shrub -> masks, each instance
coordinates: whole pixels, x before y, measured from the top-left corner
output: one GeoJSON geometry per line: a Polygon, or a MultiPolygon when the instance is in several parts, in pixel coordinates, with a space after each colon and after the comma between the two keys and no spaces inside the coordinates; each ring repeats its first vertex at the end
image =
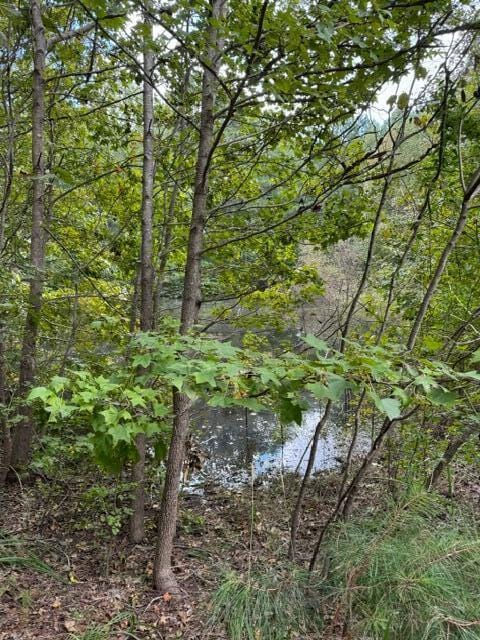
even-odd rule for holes
{"type": "Polygon", "coordinates": [[[338,528],[327,545],[325,556],[329,563],[325,585],[327,597],[334,599],[337,616],[341,613],[354,638],[393,640],[471,640],[480,638],[480,540],[473,524],[459,514],[447,516],[438,497],[422,493],[418,493],[382,516],[349,522],[338,528]]]}
{"type": "Polygon", "coordinates": [[[215,630],[220,625],[224,625],[231,640],[286,640],[293,637],[305,638],[305,634],[319,632],[321,620],[310,588],[307,574],[290,565],[279,569],[270,569],[245,575],[232,572],[228,573],[213,598],[213,610],[210,623],[215,630]]]}

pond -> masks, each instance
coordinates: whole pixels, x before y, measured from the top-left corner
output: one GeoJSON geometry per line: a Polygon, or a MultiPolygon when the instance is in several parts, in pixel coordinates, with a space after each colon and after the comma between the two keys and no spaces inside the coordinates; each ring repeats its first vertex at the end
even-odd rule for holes
{"type": "MultiPolygon", "coordinates": [[[[253,469],[254,477],[264,477],[281,472],[304,472],[307,464],[310,442],[323,410],[316,404],[312,404],[311,408],[304,412],[302,424],[282,427],[274,415],[268,411],[256,413],[242,409],[206,408],[197,410],[192,419],[194,436],[208,456],[201,472],[192,478],[193,484],[200,484],[207,479],[226,485],[241,485],[249,481],[253,469]]],[[[342,409],[337,409],[331,412],[330,417],[323,429],[319,442],[314,465],[313,472],[331,469],[340,468],[349,448],[351,436],[351,429],[345,426],[346,415],[342,409]]],[[[370,436],[365,431],[359,434],[354,453],[358,455],[366,450],[370,443],[370,436]]]]}

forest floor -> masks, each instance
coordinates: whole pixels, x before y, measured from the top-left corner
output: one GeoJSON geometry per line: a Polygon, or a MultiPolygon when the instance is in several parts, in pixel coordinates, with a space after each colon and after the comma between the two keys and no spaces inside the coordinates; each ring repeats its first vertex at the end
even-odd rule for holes
{"type": "MultiPolygon", "coordinates": [[[[147,538],[144,544],[131,546],[124,531],[112,536],[105,528],[101,514],[91,512],[82,497],[86,490],[85,482],[60,482],[39,478],[20,489],[17,483],[10,485],[0,500],[1,530],[18,538],[27,549],[52,567],[56,574],[52,576],[26,567],[0,567],[0,640],[46,640],[61,638],[73,640],[155,640],[174,638],[224,640],[224,630],[210,625],[212,595],[227,570],[246,571],[250,563],[259,569],[284,564],[288,545],[288,520],[297,480],[287,477],[284,484],[278,480],[268,485],[236,492],[213,488],[203,496],[183,495],[174,559],[175,571],[183,591],[181,596],[155,593],[152,586],[152,564],[154,555],[155,531],[153,508],[148,514],[147,538]]],[[[308,560],[308,552],[319,528],[333,507],[340,476],[334,471],[316,477],[309,486],[299,544],[299,559],[308,560]]],[[[364,512],[375,506],[381,478],[371,478],[358,497],[357,509],[364,512]]],[[[461,486],[460,491],[472,490],[461,486]]]]}

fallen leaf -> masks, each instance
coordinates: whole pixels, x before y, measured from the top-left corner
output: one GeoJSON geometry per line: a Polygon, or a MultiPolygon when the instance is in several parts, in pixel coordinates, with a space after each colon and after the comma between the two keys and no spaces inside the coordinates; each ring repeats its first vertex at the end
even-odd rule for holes
{"type": "Polygon", "coordinates": [[[71,620],[65,620],[63,624],[63,625],[67,632],[71,633],[76,630],[76,625],[75,621],[71,620]]]}
{"type": "Polygon", "coordinates": [[[170,602],[172,598],[172,596],[169,592],[165,592],[161,597],[164,602],[170,602]]]}
{"type": "Polygon", "coordinates": [[[51,606],[51,607],[55,609],[61,607],[61,602],[59,598],[57,596],[52,603],[51,606]]]}

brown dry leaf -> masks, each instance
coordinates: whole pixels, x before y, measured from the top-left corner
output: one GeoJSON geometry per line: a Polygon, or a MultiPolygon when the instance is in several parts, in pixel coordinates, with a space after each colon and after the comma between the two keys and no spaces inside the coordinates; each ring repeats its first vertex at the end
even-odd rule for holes
{"type": "Polygon", "coordinates": [[[161,597],[164,602],[169,602],[172,600],[172,596],[169,592],[165,592],[161,597]]]}
{"type": "Polygon", "coordinates": [[[181,622],[186,626],[192,614],[192,612],[188,610],[186,611],[180,611],[178,612],[178,616],[181,622]]]}
{"type": "Polygon", "coordinates": [[[76,629],[76,625],[75,621],[71,620],[65,620],[63,624],[63,625],[67,632],[71,633],[75,631],[76,629]]]}
{"type": "Polygon", "coordinates": [[[56,609],[61,607],[61,602],[59,598],[57,596],[52,603],[51,606],[52,608],[56,609]]]}

